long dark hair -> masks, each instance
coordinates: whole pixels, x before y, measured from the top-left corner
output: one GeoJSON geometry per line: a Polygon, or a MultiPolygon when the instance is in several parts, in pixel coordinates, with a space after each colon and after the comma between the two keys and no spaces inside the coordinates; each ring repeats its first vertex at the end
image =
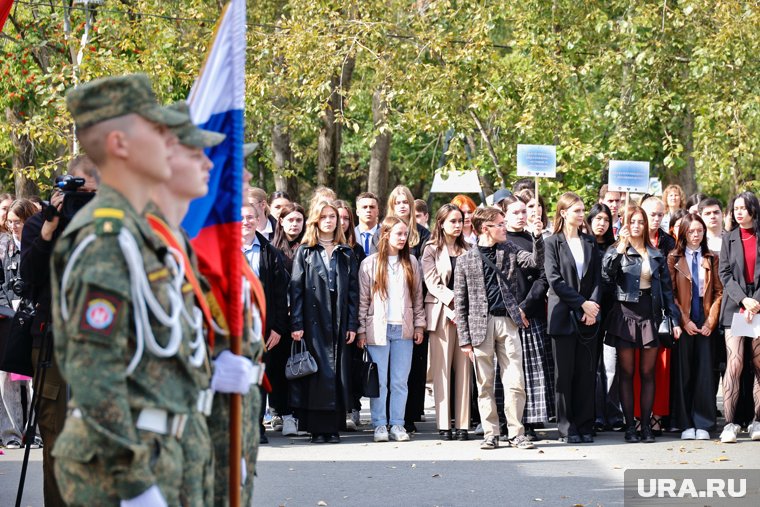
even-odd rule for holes
{"type": "Polygon", "coordinates": [[[302,239],[305,231],[305,226],[306,216],[304,208],[299,204],[295,202],[290,202],[281,208],[280,218],[276,222],[272,245],[283,252],[288,259],[292,259],[296,250],[302,239]],[[303,218],[304,224],[300,233],[294,240],[289,240],[281,224],[281,219],[294,212],[299,212],[303,218]]]}
{"type": "MultiPolygon", "coordinates": [[[[372,294],[379,293],[383,299],[387,299],[388,295],[388,250],[389,236],[391,231],[397,224],[401,223],[407,226],[411,230],[411,226],[404,220],[400,217],[394,216],[387,216],[383,221],[380,227],[380,232],[378,246],[376,269],[372,286],[372,294]]],[[[399,252],[398,257],[399,261],[404,270],[406,280],[410,296],[410,298],[414,298],[414,274],[410,258],[411,258],[408,236],[404,246],[399,252]]]]}
{"type": "MultiPolygon", "coordinates": [[[[352,208],[346,201],[342,200],[335,200],[334,202],[335,206],[339,209],[343,209],[347,210],[349,219],[348,222],[349,222],[348,227],[345,233],[346,241],[349,247],[353,248],[357,244],[355,234],[354,214],[352,208]]],[[[341,224],[342,226],[342,219],[341,224]]]]}
{"type": "MultiPolygon", "coordinates": [[[[622,226],[629,225],[635,214],[642,214],[644,224],[643,239],[645,247],[654,248],[651,242],[649,234],[649,225],[648,216],[641,206],[630,205],[625,210],[622,226]]],[[[630,239],[626,239],[622,244],[624,244],[626,253],[631,244],[630,239]]],[[[618,239],[614,244],[620,244],[622,240],[618,239]]],[[[628,238],[630,238],[629,234],[628,238]]]]}
{"type": "Polygon", "coordinates": [[[589,235],[595,236],[592,227],[592,222],[595,217],[601,213],[603,213],[607,215],[609,221],[609,225],[602,238],[603,240],[601,244],[604,250],[615,242],[613,231],[613,225],[614,223],[611,211],[606,204],[598,202],[591,207],[585,219],[587,226],[589,235]]]}
{"type": "Polygon", "coordinates": [[[733,211],[735,201],[740,198],[744,200],[747,212],[753,220],[753,227],[757,232],[760,212],[760,204],[755,194],[749,191],[744,191],[733,198],[730,202],[728,208],[731,218],[731,230],[736,229],[739,225],[735,218],[733,211]]]}
{"type": "MultiPolygon", "coordinates": [[[[445,233],[443,230],[443,225],[449,214],[455,211],[459,212],[464,221],[464,214],[459,207],[454,204],[446,203],[440,207],[436,214],[435,220],[431,237],[427,244],[435,244],[436,250],[441,251],[445,245],[445,233]]],[[[455,246],[461,251],[466,251],[470,246],[464,238],[464,229],[462,229],[462,233],[455,239],[455,246]]]]}
{"type": "Polygon", "coordinates": [[[677,221],[681,219],[689,213],[683,208],[680,208],[673,211],[670,215],[670,221],[668,226],[669,230],[669,234],[672,236],[676,236],[677,231],[675,229],[675,225],[677,221]]]}
{"type": "Polygon", "coordinates": [[[689,213],[681,219],[678,233],[678,237],[675,249],[678,255],[684,255],[687,244],[687,236],[689,228],[695,220],[703,226],[703,237],[700,245],[700,249],[703,256],[708,254],[710,252],[707,241],[707,228],[705,223],[698,213],[689,213]]]}

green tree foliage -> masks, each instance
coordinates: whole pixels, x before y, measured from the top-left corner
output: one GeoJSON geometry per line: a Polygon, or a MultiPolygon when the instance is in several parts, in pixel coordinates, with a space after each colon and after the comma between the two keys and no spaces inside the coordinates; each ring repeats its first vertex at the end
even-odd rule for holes
{"type": "MultiPolygon", "coordinates": [[[[247,98],[248,136],[261,144],[256,163],[266,169],[261,184],[271,189],[276,181],[304,194],[317,183],[321,130],[333,125],[342,133],[338,162],[329,179],[345,197],[366,189],[368,168],[380,135],[390,134],[388,187],[402,182],[423,196],[430,187],[435,169],[477,169],[488,187],[508,186],[516,177],[515,157],[517,143],[558,144],[558,178],[541,182],[542,192],[552,197],[572,189],[591,199],[604,178],[609,159],[649,160],[664,183],[680,182],[689,192],[699,190],[725,198],[740,188],[760,190],[755,176],[760,168],[760,58],[760,8],[756,2],[717,0],[598,1],[544,0],[507,1],[401,0],[265,0],[249,3],[247,98]]],[[[3,77],[0,105],[20,114],[20,122],[2,125],[1,153],[12,153],[11,132],[28,136],[35,148],[31,177],[45,179],[68,155],[70,125],[60,96],[72,83],[71,56],[79,51],[85,13],[73,10],[70,37],[61,28],[63,9],[18,4],[14,22],[6,28],[1,48],[8,75],[3,77]],[[46,67],[29,60],[43,48],[52,55],[46,67]]],[[[163,100],[184,97],[198,72],[219,5],[195,0],[179,2],[140,1],[107,3],[96,13],[92,40],[84,50],[80,79],[118,72],[142,70],[152,75],[163,100]],[[146,12],[180,19],[145,16],[146,12]]]]}

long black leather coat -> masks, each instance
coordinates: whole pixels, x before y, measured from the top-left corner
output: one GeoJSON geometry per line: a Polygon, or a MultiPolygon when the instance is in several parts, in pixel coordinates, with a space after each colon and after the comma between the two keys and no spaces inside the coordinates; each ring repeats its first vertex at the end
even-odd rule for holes
{"type": "MultiPolygon", "coordinates": [[[[642,264],[642,257],[633,247],[629,247],[625,254],[620,254],[614,245],[606,251],[602,263],[602,274],[605,281],[613,286],[616,299],[621,302],[638,302],[640,297],[640,280],[642,264]]],[[[651,283],[653,316],[658,326],[662,319],[662,301],[665,305],[666,312],[677,326],[680,321],[680,311],[674,300],[671,280],[666,259],[658,248],[647,247],[652,276],[651,283]]]]}
{"type": "Polygon", "coordinates": [[[338,406],[338,396],[342,396],[343,408],[353,406],[353,395],[351,387],[351,355],[346,349],[355,345],[346,345],[346,332],[351,331],[356,332],[358,328],[358,266],[353,251],[345,245],[336,246],[332,256],[337,256],[336,273],[337,281],[335,314],[332,310],[331,297],[328,282],[328,273],[320,254],[322,247],[318,245],[313,247],[302,245],[295,254],[290,284],[291,326],[292,331],[303,330],[306,346],[318,364],[318,372],[302,379],[291,402],[295,407],[313,410],[335,410],[338,406]]]}

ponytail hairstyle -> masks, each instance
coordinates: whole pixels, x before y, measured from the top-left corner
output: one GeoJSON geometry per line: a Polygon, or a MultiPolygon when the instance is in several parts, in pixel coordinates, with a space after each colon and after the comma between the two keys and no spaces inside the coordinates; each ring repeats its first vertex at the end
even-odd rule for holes
{"type": "MultiPolygon", "coordinates": [[[[403,224],[409,227],[407,223],[402,218],[393,216],[387,216],[383,221],[380,227],[380,232],[378,246],[376,269],[372,289],[373,294],[378,293],[382,299],[387,299],[388,295],[388,263],[389,237],[392,229],[399,224],[403,224]]],[[[400,263],[403,268],[410,297],[413,297],[415,288],[413,267],[412,267],[409,243],[408,238],[407,241],[402,249],[398,252],[398,258],[400,263]]]]}
{"type": "Polygon", "coordinates": [[[400,217],[407,225],[409,228],[409,233],[407,241],[410,249],[414,247],[420,242],[420,236],[417,230],[415,218],[414,205],[415,200],[410,190],[406,186],[400,185],[392,190],[388,198],[386,211],[388,217],[395,216],[395,205],[397,197],[403,196],[408,200],[410,210],[408,218],[400,217]]]}

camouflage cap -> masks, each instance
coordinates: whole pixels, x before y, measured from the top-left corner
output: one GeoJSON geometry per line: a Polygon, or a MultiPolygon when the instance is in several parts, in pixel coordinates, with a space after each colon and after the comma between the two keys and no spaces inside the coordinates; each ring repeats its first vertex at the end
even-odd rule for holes
{"type": "Polygon", "coordinates": [[[188,104],[184,101],[180,101],[167,106],[166,108],[183,116],[186,120],[181,124],[171,129],[178,138],[180,144],[187,146],[199,148],[204,148],[216,146],[225,140],[226,135],[220,133],[202,129],[193,124],[190,117],[188,104]]]}
{"type": "Polygon", "coordinates": [[[169,126],[174,126],[186,121],[184,117],[159,105],[149,79],[145,74],[131,74],[97,79],[80,85],[69,90],[66,95],[67,107],[79,129],[84,129],[100,122],[129,114],[137,114],[152,122],[169,126]]]}

